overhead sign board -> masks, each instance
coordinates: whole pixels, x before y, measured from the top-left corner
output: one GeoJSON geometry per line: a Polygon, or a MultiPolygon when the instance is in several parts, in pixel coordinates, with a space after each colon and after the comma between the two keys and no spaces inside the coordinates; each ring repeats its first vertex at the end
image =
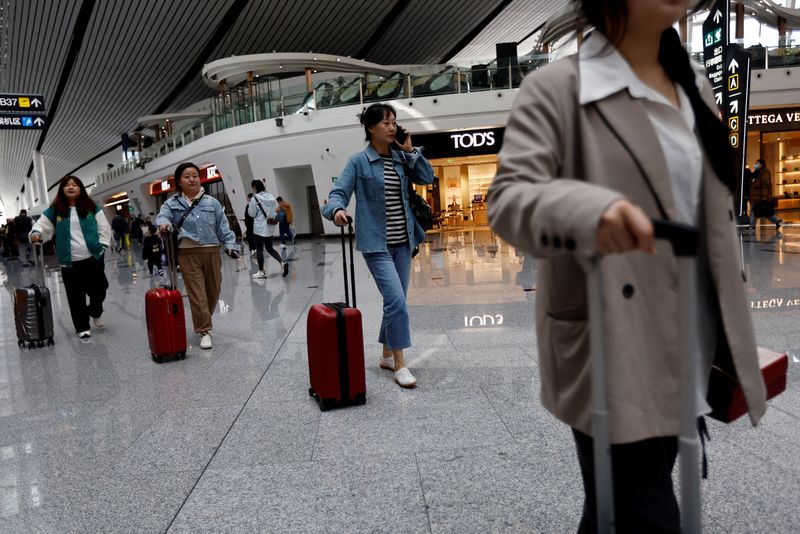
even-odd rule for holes
{"type": "Polygon", "coordinates": [[[46,118],[41,116],[33,115],[20,115],[16,114],[0,113],[0,129],[17,129],[40,130],[44,129],[46,126],[46,118]]]}
{"type": "Polygon", "coordinates": [[[708,16],[702,25],[703,37],[703,54],[706,71],[714,92],[716,103],[721,109],[724,104],[725,80],[724,72],[725,54],[725,48],[728,44],[729,22],[729,0],[717,0],[711,7],[708,16]]]}
{"type": "Polygon", "coordinates": [[[0,93],[0,112],[6,112],[11,111],[22,112],[28,114],[42,114],[46,112],[44,98],[42,95],[38,94],[23,93],[4,94],[0,93]]]}
{"type": "Polygon", "coordinates": [[[780,108],[749,110],[747,119],[748,130],[770,132],[800,130],[800,107],[792,107],[790,108],[780,108]]]}
{"type": "Polygon", "coordinates": [[[413,142],[417,145],[423,146],[426,158],[437,158],[495,154],[499,153],[505,128],[501,127],[475,129],[413,134],[413,142]]]}

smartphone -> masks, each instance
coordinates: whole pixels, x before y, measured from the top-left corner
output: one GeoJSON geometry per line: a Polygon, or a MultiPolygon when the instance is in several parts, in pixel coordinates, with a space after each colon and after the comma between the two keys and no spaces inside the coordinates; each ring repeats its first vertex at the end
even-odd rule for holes
{"type": "Polygon", "coordinates": [[[397,128],[395,135],[395,141],[399,144],[404,144],[408,136],[408,135],[407,131],[402,127],[398,123],[397,128]]]}

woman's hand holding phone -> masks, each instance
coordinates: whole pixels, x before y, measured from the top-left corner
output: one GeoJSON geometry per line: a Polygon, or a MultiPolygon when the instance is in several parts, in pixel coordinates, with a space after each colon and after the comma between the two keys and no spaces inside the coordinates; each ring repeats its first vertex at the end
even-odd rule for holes
{"type": "Polygon", "coordinates": [[[395,135],[395,143],[405,152],[413,152],[413,145],[412,145],[410,132],[398,124],[397,129],[395,135]]]}

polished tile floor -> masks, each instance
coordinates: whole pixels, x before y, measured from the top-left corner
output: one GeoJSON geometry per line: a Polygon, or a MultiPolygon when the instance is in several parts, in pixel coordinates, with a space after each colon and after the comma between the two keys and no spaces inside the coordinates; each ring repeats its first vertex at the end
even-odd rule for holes
{"type": "MultiPolygon", "coordinates": [[[[416,390],[402,390],[393,383],[391,373],[378,369],[380,300],[361,258],[357,256],[358,302],[365,320],[368,401],[365,406],[321,413],[307,394],[306,319],[310,304],[342,299],[341,247],[336,240],[306,240],[283,252],[293,263],[289,278],[280,278],[276,262],[268,263],[269,278],[253,282],[254,263],[223,258],[223,290],[214,320],[214,349],[201,352],[192,334],[187,359],[158,365],[150,360],[144,317],[144,293],[156,281],[143,270],[138,250],[107,257],[106,269],[110,284],[104,326],[86,343],[74,336],[57,267],[49,266],[46,280],[54,295],[56,346],[29,351],[16,347],[11,288],[30,281],[34,271],[11,261],[0,266],[0,279],[7,290],[0,295],[0,533],[197,532],[557,532],[574,532],[582,507],[579,474],[569,430],[550,416],[539,405],[536,341],[532,327],[536,264],[485,231],[431,235],[414,264],[409,298],[415,344],[406,357],[420,382],[416,390]]],[[[741,236],[750,298],[759,344],[791,355],[788,391],[773,402],[758,430],[741,421],[729,426],[711,424],[710,477],[703,485],[706,532],[797,532],[800,495],[800,238],[800,228],[788,228],[780,235],[766,226],[756,234],[741,236]]]]}

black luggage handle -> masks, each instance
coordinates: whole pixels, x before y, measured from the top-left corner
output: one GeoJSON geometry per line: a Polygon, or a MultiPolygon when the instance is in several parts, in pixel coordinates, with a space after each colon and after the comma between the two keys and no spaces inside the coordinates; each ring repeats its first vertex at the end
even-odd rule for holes
{"type": "Polygon", "coordinates": [[[683,257],[698,256],[698,251],[699,233],[698,229],[688,224],[663,220],[652,220],[655,238],[669,241],[673,249],[675,256],[683,257]]]}
{"type": "MultiPolygon", "coordinates": [[[[356,294],[353,252],[353,219],[348,214],[347,221],[350,255],[350,268],[352,291],[352,307],[356,308],[356,294]]],[[[345,304],[350,308],[350,294],[348,286],[347,267],[346,244],[346,239],[344,226],[341,226],[342,244],[343,270],[345,294],[345,304]]]]}
{"type": "Polygon", "coordinates": [[[171,230],[166,230],[160,233],[165,237],[164,242],[167,254],[167,260],[170,277],[170,289],[176,290],[178,289],[176,268],[177,264],[177,252],[173,238],[173,234],[171,230]]]}

